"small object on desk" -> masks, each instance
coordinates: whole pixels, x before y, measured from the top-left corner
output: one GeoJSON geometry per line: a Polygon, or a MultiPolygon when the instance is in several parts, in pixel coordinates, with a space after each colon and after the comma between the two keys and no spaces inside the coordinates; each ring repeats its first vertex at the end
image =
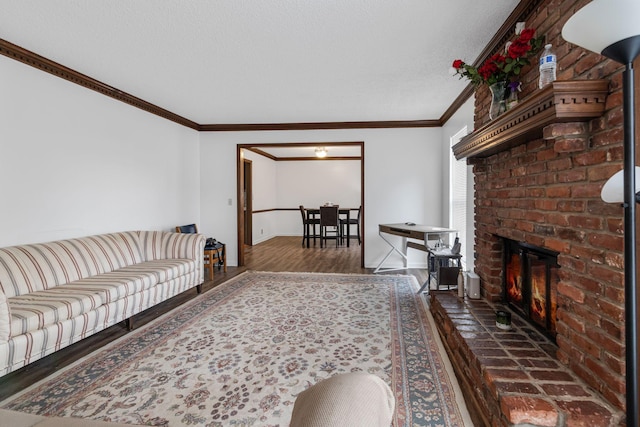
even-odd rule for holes
{"type": "Polygon", "coordinates": [[[457,254],[460,253],[461,249],[461,244],[457,235],[454,240],[454,243],[451,250],[453,254],[457,254]]]}
{"type": "Polygon", "coordinates": [[[415,226],[416,224],[412,222],[406,222],[405,225],[410,226],[415,226]]]}

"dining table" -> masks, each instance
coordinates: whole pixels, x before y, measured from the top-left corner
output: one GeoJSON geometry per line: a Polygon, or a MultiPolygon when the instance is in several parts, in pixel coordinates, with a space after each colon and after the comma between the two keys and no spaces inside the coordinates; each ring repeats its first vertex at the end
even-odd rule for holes
{"type": "MultiPolygon", "coordinates": [[[[343,215],[342,219],[346,219],[347,223],[349,223],[350,217],[350,211],[359,211],[359,208],[344,208],[338,207],[339,216],[343,215]]],[[[320,217],[320,208],[305,208],[307,217],[311,219],[315,219],[320,217]]],[[[348,225],[347,228],[347,232],[346,236],[347,242],[346,246],[349,247],[350,237],[350,226],[348,225]]],[[[306,233],[311,237],[320,237],[310,235],[310,227],[308,223],[306,233]]],[[[309,239],[307,239],[307,249],[310,245],[309,239]]]]}

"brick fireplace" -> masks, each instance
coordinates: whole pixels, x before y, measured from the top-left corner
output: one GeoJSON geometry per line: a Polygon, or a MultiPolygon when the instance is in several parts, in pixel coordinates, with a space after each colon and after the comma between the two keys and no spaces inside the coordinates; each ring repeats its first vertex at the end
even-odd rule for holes
{"type": "Polygon", "coordinates": [[[475,179],[476,271],[480,277],[483,297],[494,302],[501,301],[503,238],[526,243],[557,252],[560,278],[557,288],[557,330],[558,358],[617,407],[624,408],[624,305],[622,237],[622,207],[605,204],[600,198],[600,190],[606,179],[621,168],[621,136],[619,114],[614,109],[591,121],[550,123],[541,129],[542,135],[486,157],[471,157],[475,179]]]}
{"type": "MultiPolygon", "coordinates": [[[[607,111],[611,97],[608,80],[555,81],[552,86],[533,92],[512,110],[480,127],[453,148],[455,154],[473,164],[475,196],[475,270],[481,280],[481,295],[488,304],[453,302],[442,296],[432,295],[432,307],[449,350],[458,375],[466,387],[477,391],[471,399],[479,412],[490,412],[480,423],[485,425],[508,426],[523,422],[538,426],[591,425],[618,426],[624,406],[624,359],[622,249],[622,208],[605,204],[600,199],[600,190],[605,181],[620,168],[621,149],[613,114],[607,111]],[[535,318],[527,324],[519,321],[529,310],[516,308],[516,329],[508,336],[495,330],[492,310],[506,304],[505,283],[509,270],[506,258],[513,244],[523,256],[531,251],[535,258],[549,256],[554,258],[543,263],[545,270],[553,263],[554,329],[542,340],[535,330],[535,318]]],[[[480,99],[476,113],[484,113],[480,99]]],[[[518,260],[522,269],[529,261],[518,260]]]]}
{"type": "MultiPolygon", "coordinates": [[[[453,148],[456,158],[465,158],[473,167],[475,186],[475,271],[480,276],[482,298],[490,305],[503,303],[504,263],[505,239],[538,247],[557,254],[557,270],[555,330],[556,346],[551,347],[554,358],[616,410],[625,410],[624,288],[623,283],[623,207],[605,204],[600,198],[600,191],[605,181],[622,167],[622,108],[621,65],[566,43],[560,36],[561,28],[571,15],[588,1],[548,0],[527,2],[529,6],[519,9],[514,21],[525,21],[554,46],[558,59],[558,79],[553,88],[537,89],[537,67],[526,68],[522,76],[523,90],[517,107],[492,121],[488,119],[489,91],[480,86],[475,93],[475,131],[453,148]]],[[[496,43],[497,48],[505,45],[503,40],[496,43]]],[[[481,376],[476,382],[487,382],[481,376]]]]}

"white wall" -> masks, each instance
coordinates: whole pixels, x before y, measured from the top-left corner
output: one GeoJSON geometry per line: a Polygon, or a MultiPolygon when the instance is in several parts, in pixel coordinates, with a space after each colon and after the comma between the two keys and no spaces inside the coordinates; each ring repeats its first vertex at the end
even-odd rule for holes
{"type": "Polygon", "coordinates": [[[286,161],[277,163],[278,207],[297,207],[301,204],[308,207],[317,207],[328,202],[346,207],[358,207],[360,203],[361,189],[361,169],[359,160],[336,160],[334,161],[286,161]]]}
{"type": "MultiPolygon", "coordinates": [[[[201,133],[202,196],[201,203],[201,229],[228,244],[228,265],[237,265],[236,175],[236,148],[238,144],[304,142],[364,141],[365,163],[365,226],[363,232],[365,239],[365,267],[375,267],[387,252],[389,247],[378,235],[378,224],[410,221],[434,225],[444,225],[445,219],[442,215],[443,191],[442,185],[443,161],[442,144],[443,136],[441,128],[409,128],[405,129],[368,129],[301,131],[228,132],[201,133]],[[224,179],[219,179],[216,186],[207,191],[204,184],[208,179],[207,169],[212,169],[224,179]],[[228,198],[233,200],[232,206],[228,206],[228,198]]],[[[410,251],[410,265],[421,266],[425,264],[425,256],[417,251],[410,251]]],[[[401,265],[401,257],[394,255],[388,260],[388,265],[401,265]]]]}
{"type": "MultiPolygon", "coordinates": [[[[444,219],[448,220],[449,216],[449,204],[448,200],[449,186],[449,157],[451,153],[450,144],[450,139],[459,131],[466,126],[469,134],[474,130],[474,99],[472,96],[447,122],[443,127],[443,138],[442,142],[443,150],[443,155],[442,162],[444,167],[442,177],[442,184],[445,189],[445,199],[442,204],[443,210],[442,214],[444,219]]],[[[474,211],[474,179],[471,166],[467,166],[467,232],[466,236],[459,236],[466,241],[466,250],[463,256],[467,270],[473,270],[474,266],[474,244],[475,234],[474,211]]]]}
{"type": "MultiPolygon", "coordinates": [[[[361,169],[359,160],[349,160],[339,161],[294,161],[278,162],[277,171],[278,198],[277,207],[282,208],[303,206],[316,208],[328,202],[339,205],[341,207],[356,208],[360,205],[361,195],[361,169]]],[[[278,235],[302,235],[301,217],[299,212],[281,212],[278,216],[278,235]]]]}
{"type": "Polygon", "coordinates": [[[0,246],[44,241],[116,231],[140,229],[170,229],[185,222],[199,222],[200,207],[199,188],[200,182],[198,133],[194,131],[0,55],[0,231],[0,246]]]}
{"type": "MultiPolygon", "coordinates": [[[[447,216],[442,207],[446,202],[446,162],[442,162],[444,134],[441,128],[373,129],[199,133],[7,58],[0,57],[0,199],[0,246],[49,240],[131,229],[172,229],[175,225],[196,222],[203,233],[229,244],[229,265],[237,265],[236,159],[237,144],[264,143],[364,141],[365,175],[365,267],[375,267],[389,249],[378,233],[378,223],[411,222],[446,226],[447,216]]],[[[417,251],[410,251],[410,266],[424,266],[425,257],[417,251]]],[[[394,255],[388,260],[388,265],[401,265],[401,259],[394,255]]]]}

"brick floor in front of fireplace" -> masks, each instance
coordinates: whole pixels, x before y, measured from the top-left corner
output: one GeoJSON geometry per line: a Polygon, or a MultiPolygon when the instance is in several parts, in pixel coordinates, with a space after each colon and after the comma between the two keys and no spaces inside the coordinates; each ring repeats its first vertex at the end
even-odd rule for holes
{"type": "Polygon", "coordinates": [[[624,414],[606,401],[555,358],[557,347],[534,328],[512,313],[512,330],[505,331],[495,327],[496,309],[503,309],[484,300],[461,299],[452,291],[432,291],[430,297],[430,308],[464,394],[475,424],[499,427],[524,425],[540,427],[613,426],[624,425],[624,414]]]}

